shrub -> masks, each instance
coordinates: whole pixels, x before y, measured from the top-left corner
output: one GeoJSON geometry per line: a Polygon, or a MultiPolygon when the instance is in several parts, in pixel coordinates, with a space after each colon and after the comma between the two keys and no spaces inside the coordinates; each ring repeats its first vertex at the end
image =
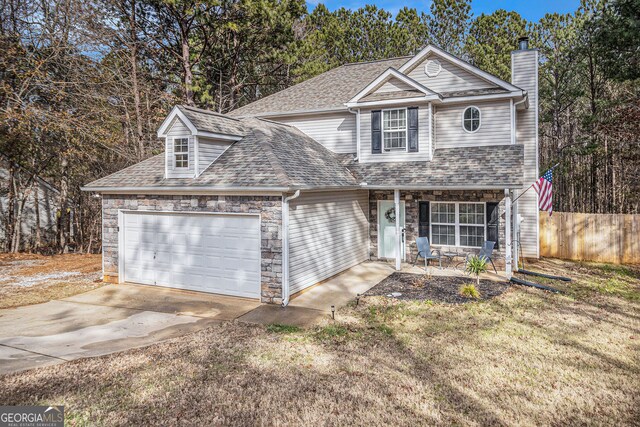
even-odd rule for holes
{"type": "Polygon", "coordinates": [[[487,259],[476,256],[471,256],[467,261],[466,266],[466,270],[470,273],[476,275],[476,282],[479,286],[479,275],[482,273],[487,271],[487,259]]]}
{"type": "Polygon", "coordinates": [[[465,284],[467,285],[463,285],[460,289],[460,294],[465,297],[469,298],[478,299],[481,297],[480,293],[473,284],[465,284]]]}

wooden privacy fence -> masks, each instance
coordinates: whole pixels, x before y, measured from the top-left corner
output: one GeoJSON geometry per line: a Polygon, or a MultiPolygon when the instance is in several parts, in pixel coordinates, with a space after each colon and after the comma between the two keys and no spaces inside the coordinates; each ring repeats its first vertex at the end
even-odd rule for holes
{"type": "Polygon", "coordinates": [[[593,214],[554,212],[550,218],[546,212],[540,212],[540,256],[552,257],[575,260],[580,260],[626,264],[640,264],[640,215],[608,214],[593,214]]]}

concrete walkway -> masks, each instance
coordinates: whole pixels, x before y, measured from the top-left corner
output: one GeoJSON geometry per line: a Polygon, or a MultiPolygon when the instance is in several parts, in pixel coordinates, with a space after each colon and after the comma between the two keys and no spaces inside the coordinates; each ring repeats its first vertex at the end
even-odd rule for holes
{"type": "Polygon", "coordinates": [[[302,326],[309,326],[330,315],[331,306],[340,307],[374,286],[393,272],[393,268],[385,263],[365,262],[295,296],[286,308],[274,305],[261,304],[255,300],[141,285],[107,285],[92,291],[67,298],[36,305],[0,310],[0,374],[9,373],[86,357],[93,357],[144,346],[199,330],[217,322],[234,320],[265,325],[275,323],[302,326]]]}
{"type": "Polygon", "coordinates": [[[288,306],[284,308],[273,305],[263,305],[241,316],[238,320],[251,323],[268,324],[277,323],[304,327],[312,325],[322,319],[331,315],[331,306],[338,308],[345,305],[358,295],[365,292],[390,275],[394,270],[391,266],[385,263],[371,262],[363,262],[326,281],[312,287],[292,297],[288,306]]]}

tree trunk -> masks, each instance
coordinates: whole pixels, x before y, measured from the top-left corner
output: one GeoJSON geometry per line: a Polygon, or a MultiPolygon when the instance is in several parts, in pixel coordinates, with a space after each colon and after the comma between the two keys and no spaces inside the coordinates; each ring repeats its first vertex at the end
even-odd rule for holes
{"type": "Polygon", "coordinates": [[[134,107],[136,119],[137,137],[137,143],[138,159],[140,160],[144,159],[145,155],[144,138],[143,131],[140,96],[138,79],[137,54],[137,45],[138,41],[137,36],[136,7],[136,0],[132,0],[129,20],[131,35],[130,57],[132,78],[132,89],[134,97],[134,107]]]}
{"type": "Polygon", "coordinates": [[[61,161],[61,168],[60,191],[59,200],[60,214],[58,220],[58,235],[59,249],[60,253],[68,253],[68,201],[67,203],[68,195],[68,161],[63,153],[61,161]]]}
{"type": "Polygon", "coordinates": [[[182,47],[182,62],[184,77],[185,103],[190,106],[195,106],[193,88],[193,79],[192,66],[190,58],[190,49],[188,35],[188,31],[185,30],[186,23],[180,26],[183,30],[181,39],[182,47]]]}
{"type": "Polygon", "coordinates": [[[15,208],[15,199],[16,195],[15,188],[16,185],[15,180],[16,168],[10,161],[8,169],[9,173],[8,184],[9,187],[7,205],[7,210],[5,222],[5,246],[4,250],[9,253],[12,249],[12,241],[14,224],[15,208]]]}
{"type": "Polygon", "coordinates": [[[41,229],[40,224],[39,187],[36,179],[33,184],[35,186],[34,191],[34,203],[35,225],[35,231],[34,248],[36,252],[39,251],[41,244],[41,229]]]}

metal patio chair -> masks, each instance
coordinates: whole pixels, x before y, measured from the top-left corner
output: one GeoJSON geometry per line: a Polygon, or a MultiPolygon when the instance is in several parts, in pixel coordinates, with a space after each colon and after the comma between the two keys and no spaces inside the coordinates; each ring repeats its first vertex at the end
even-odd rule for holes
{"type": "Polygon", "coordinates": [[[429,239],[426,237],[419,237],[416,239],[416,243],[418,251],[414,260],[413,265],[415,266],[419,257],[425,258],[425,267],[428,266],[429,260],[438,260],[440,269],[442,268],[441,255],[440,251],[436,249],[434,250],[431,249],[429,239]]]}
{"type": "MultiPolygon", "coordinates": [[[[484,259],[489,262],[490,262],[493,268],[495,273],[497,274],[497,270],[494,264],[492,257],[493,252],[494,248],[496,242],[490,241],[485,241],[482,246],[479,252],[474,256],[484,259]]],[[[465,263],[465,271],[466,269],[466,264],[469,258],[475,254],[468,254],[465,263]]]]}

